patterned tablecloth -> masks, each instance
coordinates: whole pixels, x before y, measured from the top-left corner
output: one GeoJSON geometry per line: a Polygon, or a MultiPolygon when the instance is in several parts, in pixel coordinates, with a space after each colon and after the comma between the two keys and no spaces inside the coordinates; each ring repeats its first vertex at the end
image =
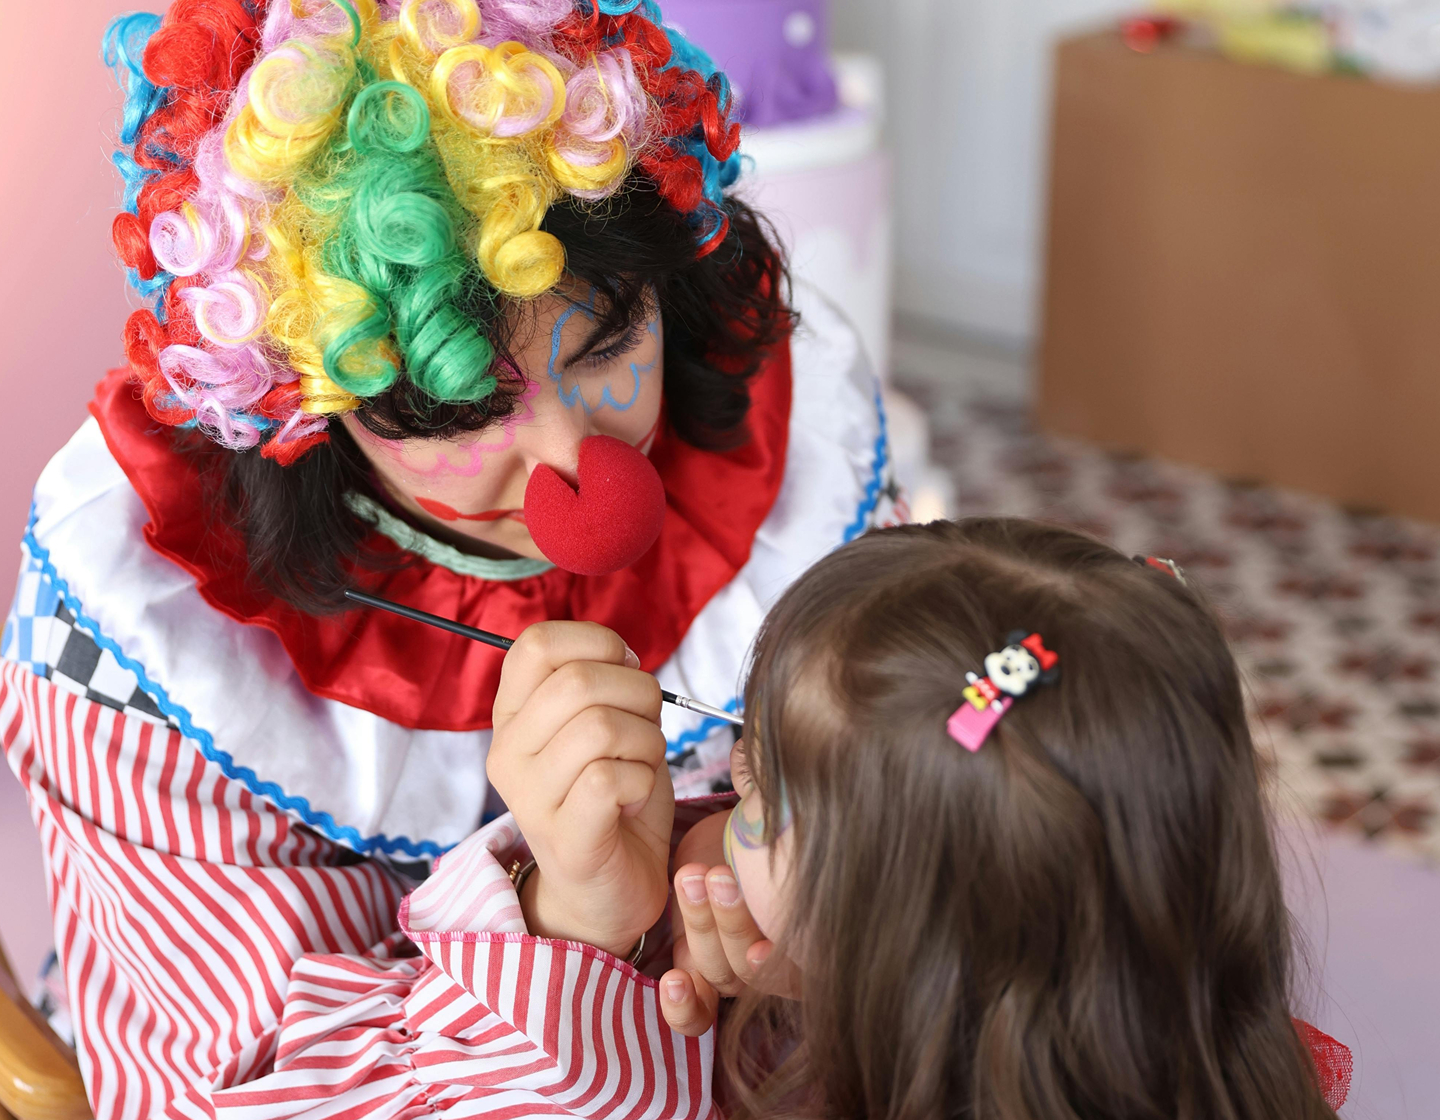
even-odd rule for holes
{"type": "Polygon", "coordinates": [[[932,454],[955,478],[957,513],[1024,515],[1063,522],[1096,534],[1125,551],[1175,558],[1220,610],[1246,680],[1258,743],[1273,761],[1278,809],[1361,833],[1440,864],[1440,529],[1367,511],[1345,510],[1325,501],[1249,483],[1220,480],[1195,469],[1103,452],[1085,444],[1050,437],[1032,428],[1025,403],[937,382],[896,379],[926,411],[932,424],[932,454]]]}

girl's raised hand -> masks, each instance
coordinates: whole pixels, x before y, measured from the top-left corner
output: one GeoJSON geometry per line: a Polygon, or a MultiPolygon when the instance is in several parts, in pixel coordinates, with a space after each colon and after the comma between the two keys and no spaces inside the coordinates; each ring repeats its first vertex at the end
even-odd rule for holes
{"type": "Polygon", "coordinates": [[[737,996],[746,986],[758,986],[774,994],[793,996],[798,990],[798,976],[787,960],[761,971],[775,949],[753,919],[731,869],[723,862],[721,837],[728,811],[703,819],[687,833],[675,856],[679,863],[673,882],[677,911],[683,923],[683,933],[675,937],[674,967],[660,979],[662,1013],[673,1030],[688,1036],[700,1036],[714,1024],[721,996],[737,996]]]}
{"type": "Polygon", "coordinates": [[[668,894],[667,867],[675,801],[665,760],[666,742],[659,725],[661,697],[657,679],[639,669],[638,660],[616,633],[591,622],[543,622],[526,629],[506,656],[494,707],[494,734],[487,762],[488,778],[507,803],[536,860],[536,869],[525,882],[521,903],[532,935],[585,942],[624,958],[664,910],[668,894]]]}

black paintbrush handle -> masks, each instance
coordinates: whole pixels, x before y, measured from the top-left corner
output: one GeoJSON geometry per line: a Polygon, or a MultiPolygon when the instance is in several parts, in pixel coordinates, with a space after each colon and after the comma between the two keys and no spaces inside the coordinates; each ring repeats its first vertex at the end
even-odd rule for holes
{"type": "Polygon", "coordinates": [[[454,621],[449,619],[358,591],[350,589],[344,593],[347,598],[367,606],[382,610],[462,636],[502,650],[508,650],[515,644],[513,639],[454,621]]]}
{"type": "MultiPolygon", "coordinates": [[[[356,590],[347,589],[344,594],[348,599],[373,608],[382,610],[456,634],[502,650],[508,650],[515,644],[513,639],[356,590]]],[[[667,703],[739,726],[744,722],[739,716],[662,689],[662,700],[667,703]]]]}

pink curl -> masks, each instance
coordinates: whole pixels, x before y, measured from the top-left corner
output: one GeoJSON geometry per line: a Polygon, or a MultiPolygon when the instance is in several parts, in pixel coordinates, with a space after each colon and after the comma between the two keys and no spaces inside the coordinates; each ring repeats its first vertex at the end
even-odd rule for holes
{"type": "Polygon", "coordinates": [[[268,53],[290,38],[300,37],[312,39],[335,36],[342,37],[348,42],[352,34],[352,26],[348,16],[340,5],[330,0],[303,0],[302,8],[308,13],[298,18],[293,15],[288,0],[271,3],[262,34],[261,50],[268,53]]]}
{"type": "Polygon", "coordinates": [[[268,196],[231,172],[223,153],[223,136],[228,120],[210,131],[200,142],[194,164],[199,186],[190,200],[192,211],[189,215],[174,210],[157,216],[152,224],[150,238],[151,249],[161,267],[179,277],[231,271],[244,259],[260,260],[269,248],[265,237],[251,235],[260,224],[268,196]]]}
{"type": "Polygon", "coordinates": [[[297,406],[272,440],[277,444],[283,444],[308,437],[326,430],[328,426],[328,417],[306,413],[297,406]]]}
{"type": "Polygon", "coordinates": [[[559,122],[557,144],[563,143],[563,137],[568,136],[585,143],[592,150],[605,151],[609,141],[622,136],[630,147],[636,147],[645,123],[648,103],[637,77],[628,51],[607,51],[595,55],[591,62],[578,68],[566,83],[566,108],[559,122]]]}
{"type": "Polygon", "coordinates": [[[259,335],[264,326],[268,305],[266,293],[253,277],[243,272],[231,271],[216,275],[208,285],[187,287],[179,293],[190,307],[200,334],[217,346],[234,349],[243,346],[259,335]]]}
{"type": "Polygon", "coordinates": [[[258,422],[247,416],[224,413],[215,401],[204,401],[195,408],[195,417],[198,424],[215,442],[228,449],[238,451],[253,448],[261,441],[262,429],[258,422]]]}
{"type": "Polygon", "coordinates": [[[487,43],[508,40],[520,41],[532,49],[542,45],[556,25],[574,10],[573,0],[479,0],[484,38],[487,43]]]}
{"type": "Polygon", "coordinates": [[[232,350],[212,351],[179,344],[164,347],[159,356],[159,367],[178,400],[187,408],[223,427],[219,417],[234,419],[233,414],[251,410],[276,383],[275,368],[257,345],[249,344],[232,350]]]}
{"type": "Polygon", "coordinates": [[[198,148],[194,163],[196,174],[202,184],[242,199],[254,209],[260,210],[280,200],[285,192],[283,187],[266,185],[248,178],[233,171],[226,157],[224,149],[224,136],[231,123],[249,102],[248,81],[238,88],[224,121],[205,135],[198,148]]]}

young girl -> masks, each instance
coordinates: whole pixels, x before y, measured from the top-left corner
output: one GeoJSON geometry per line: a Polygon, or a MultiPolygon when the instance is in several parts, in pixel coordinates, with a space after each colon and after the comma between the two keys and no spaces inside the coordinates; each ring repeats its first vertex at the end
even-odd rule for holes
{"type": "Polygon", "coordinates": [[[548,623],[528,631],[506,660],[489,771],[514,812],[460,847],[407,903],[400,925],[429,961],[384,965],[386,998],[322,961],[307,964],[275,1086],[320,1062],[353,1093],[384,1074],[469,1070],[472,1096],[521,1115],[700,1116],[713,1110],[710,1062],[715,991],[743,993],[724,1019],[719,1096],[736,1115],[911,1118],[1332,1120],[1349,1084],[1349,1052],[1292,1017],[1292,937],[1235,664],[1212,613],[1171,563],[1129,559],[1082,535],[1026,521],[976,520],[874,532],[825,558],[786,593],[764,623],[746,689],[746,734],[732,761],[738,804],[673,807],[663,762],[658,690],[612,633],[587,623],[548,623]],[[673,882],[684,929],[670,971],[662,937],[672,825],[681,840],[673,882]],[[657,984],[617,958],[646,962],[657,984]]]}

